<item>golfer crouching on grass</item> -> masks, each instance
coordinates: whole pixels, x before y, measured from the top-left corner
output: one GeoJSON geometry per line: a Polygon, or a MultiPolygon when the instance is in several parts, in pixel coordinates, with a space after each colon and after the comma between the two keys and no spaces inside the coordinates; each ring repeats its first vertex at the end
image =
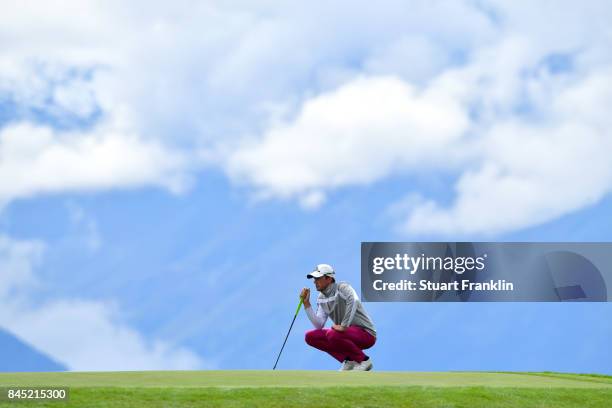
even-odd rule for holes
{"type": "Polygon", "coordinates": [[[376,341],[376,332],[372,321],[366,312],[355,291],[347,282],[336,283],[334,269],[328,264],[319,264],[314,271],[307,275],[308,280],[313,278],[316,289],[320,292],[317,301],[317,311],[313,311],[310,302],[310,289],[303,288],[300,295],[307,314],[316,329],[305,332],[305,342],[311,346],[328,353],[342,364],[340,371],[367,371],[372,369],[373,365],[371,359],[361,351],[372,347],[376,341]],[[333,322],[332,329],[323,328],[329,316],[333,322]]]}

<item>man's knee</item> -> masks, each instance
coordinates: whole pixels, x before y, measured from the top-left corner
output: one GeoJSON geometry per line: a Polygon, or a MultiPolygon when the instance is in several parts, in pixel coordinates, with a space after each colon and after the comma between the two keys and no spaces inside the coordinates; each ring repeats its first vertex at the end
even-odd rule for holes
{"type": "Polygon", "coordinates": [[[315,330],[310,330],[305,333],[305,342],[310,345],[313,345],[316,341],[317,338],[320,337],[322,330],[320,329],[313,329],[315,330]]]}

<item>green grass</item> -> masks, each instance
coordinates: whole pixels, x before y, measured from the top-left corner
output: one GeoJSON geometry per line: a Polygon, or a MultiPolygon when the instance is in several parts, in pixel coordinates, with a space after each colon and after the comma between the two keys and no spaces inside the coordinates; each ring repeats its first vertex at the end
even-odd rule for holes
{"type": "Polygon", "coordinates": [[[69,402],[24,403],[0,402],[0,406],[15,407],[203,407],[431,407],[473,408],[486,407],[553,407],[557,408],[576,407],[612,407],[612,380],[611,376],[551,373],[432,372],[370,372],[366,373],[307,371],[152,371],[148,372],[58,373],[14,373],[0,374],[0,387],[15,386],[65,386],[70,388],[69,402]]]}

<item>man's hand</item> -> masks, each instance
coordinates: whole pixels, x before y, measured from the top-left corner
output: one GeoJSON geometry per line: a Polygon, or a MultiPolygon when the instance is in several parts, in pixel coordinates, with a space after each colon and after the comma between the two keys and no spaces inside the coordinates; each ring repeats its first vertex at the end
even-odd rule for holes
{"type": "Polygon", "coordinates": [[[337,324],[333,324],[332,327],[332,329],[337,331],[342,332],[346,330],[346,327],[337,324]]]}
{"type": "Polygon", "coordinates": [[[311,307],[310,300],[310,289],[306,288],[303,288],[300,294],[300,297],[303,301],[303,303],[306,308],[311,307]]]}

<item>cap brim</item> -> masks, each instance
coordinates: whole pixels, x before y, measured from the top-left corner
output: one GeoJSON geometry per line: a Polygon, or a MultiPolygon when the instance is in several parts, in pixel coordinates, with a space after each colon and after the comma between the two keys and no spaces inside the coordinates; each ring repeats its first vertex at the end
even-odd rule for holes
{"type": "Polygon", "coordinates": [[[309,279],[314,278],[318,278],[324,276],[324,274],[322,272],[318,271],[314,271],[312,272],[306,276],[308,280],[309,279]]]}

